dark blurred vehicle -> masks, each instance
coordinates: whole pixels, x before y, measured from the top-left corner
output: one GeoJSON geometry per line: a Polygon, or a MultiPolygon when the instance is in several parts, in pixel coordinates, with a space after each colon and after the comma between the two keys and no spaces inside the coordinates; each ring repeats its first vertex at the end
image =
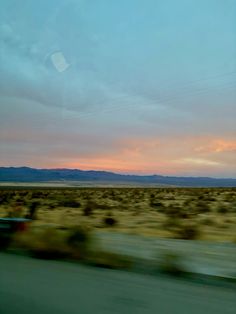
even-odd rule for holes
{"type": "Polygon", "coordinates": [[[27,228],[28,223],[32,220],[31,219],[23,218],[0,218],[0,249],[4,249],[8,247],[11,241],[13,235],[17,232],[22,232],[26,230],[27,228]]]}

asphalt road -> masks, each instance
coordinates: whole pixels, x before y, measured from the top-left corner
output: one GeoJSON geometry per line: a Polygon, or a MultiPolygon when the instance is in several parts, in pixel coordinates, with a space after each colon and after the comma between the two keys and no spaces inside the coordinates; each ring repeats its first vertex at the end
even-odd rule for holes
{"type": "Polygon", "coordinates": [[[173,314],[177,313],[186,314],[204,313],[213,314],[236,313],[236,292],[233,288],[213,286],[164,277],[155,277],[119,271],[94,268],[63,262],[38,260],[26,257],[0,253],[0,314],[77,314],[106,313],[143,314],[148,313],[173,314]]]}

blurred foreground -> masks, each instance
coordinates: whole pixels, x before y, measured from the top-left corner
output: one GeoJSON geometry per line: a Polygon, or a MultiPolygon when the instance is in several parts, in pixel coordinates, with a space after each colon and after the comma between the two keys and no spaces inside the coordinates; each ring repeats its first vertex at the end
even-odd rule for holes
{"type": "Polygon", "coordinates": [[[235,291],[232,287],[210,285],[199,282],[189,281],[161,275],[156,277],[113,270],[100,269],[63,262],[38,260],[22,256],[0,253],[0,314],[14,314],[18,313],[31,314],[49,314],[53,313],[62,314],[72,314],[76,313],[85,314],[95,313],[99,314],[112,313],[129,314],[162,313],[169,314],[186,313],[197,314],[201,313],[216,314],[231,314],[235,313],[236,304],[235,291]]]}

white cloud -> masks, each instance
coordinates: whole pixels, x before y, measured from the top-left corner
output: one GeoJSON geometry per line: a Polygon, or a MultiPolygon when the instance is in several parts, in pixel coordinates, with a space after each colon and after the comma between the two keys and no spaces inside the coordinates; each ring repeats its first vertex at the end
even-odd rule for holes
{"type": "Polygon", "coordinates": [[[191,164],[206,166],[221,166],[222,164],[222,163],[215,161],[206,159],[198,158],[183,158],[179,160],[177,160],[177,163],[191,164]]]}

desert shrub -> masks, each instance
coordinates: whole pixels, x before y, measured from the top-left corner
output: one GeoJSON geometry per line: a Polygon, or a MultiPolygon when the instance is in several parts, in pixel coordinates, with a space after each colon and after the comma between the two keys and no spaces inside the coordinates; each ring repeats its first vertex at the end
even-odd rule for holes
{"type": "Polygon", "coordinates": [[[180,239],[190,240],[194,240],[200,237],[200,232],[199,227],[195,224],[186,224],[184,225],[183,225],[178,229],[176,233],[176,237],[180,239]]]}
{"type": "Polygon", "coordinates": [[[225,201],[229,202],[233,200],[234,198],[235,200],[236,194],[234,193],[227,193],[224,197],[225,201]]]}
{"type": "Polygon", "coordinates": [[[172,206],[168,206],[165,211],[166,215],[173,218],[178,218],[180,215],[181,209],[180,207],[172,206]]]}
{"type": "Polygon", "coordinates": [[[231,203],[231,207],[230,205],[231,209],[231,212],[236,213],[236,202],[231,203]]]}
{"type": "Polygon", "coordinates": [[[75,254],[76,254],[82,257],[83,254],[88,250],[91,239],[89,231],[83,227],[75,226],[77,227],[72,228],[67,238],[67,242],[68,246],[74,250],[75,254]]]}
{"type": "Polygon", "coordinates": [[[93,213],[94,208],[96,208],[96,204],[93,203],[95,202],[89,201],[88,201],[86,205],[83,209],[83,215],[86,216],[91,216],[93,213]]]}
{"type": "Polygon", "coordinates": [[[180,228],[181,224],[181,222],[179,218],[173,217],[166,217],[168,218],[164,221],[163,226],[163,228],[171,232],[174,232],[180,228]]]}
{"type": "Polygon", "coordinates": [[[93,213],[93,209],[89,206],[85,206],[83,209],[83,215],[88,217],[92,215],[93,213]]]}
{"type": "Polygon", "coordinates": [[[60,259],[62,258],[77,259],[81,260],[87,257],[87,253],[89,249],[91,241],[90,233],[87,229],[80,227],[74,227],[71,229],[61,227],[57,228],[48,227],[45,229],[30,229],[25,232],[21,233],[15,233],[13,239],[11,247],[15,248],[19,248],[27,251],[35,257],[45,259],[60,259]]]}
{"type": "Polygon", "coordinates": [[[194,206],[193,211],[197,214],[210,212],[210,208],[207,202],[205,201],[199,201],[195,204],[195,208],[194,206]]]}
{"type": "Polygon", "coordinates": [[[40,198],[44,197],[44,195],[42,191],[33,191],[31,195],[32,198],[40,198]]]}
{"type": "Polygon", "coordinates": [[[58,206],[54,203],[51,203],[47,205],[49,209],[53,210],[54,209],[58,206]]]}
{"type": "Polygon", "coordinates": [[[29,250],[32,254],[34,256],[38,258],[49,259],[55,259],[67,257],[68,251],[65,241],[65,235],[61,232],[53,228],[48,228],[36,233],[35,233],[33,237],[28,237],[28,239],[26,239],[25,245],[29,250]]]}
{"type": "Polygon", "coordinates": [[[206,197],[205,200],[211,202],[217,201],[216,200],[214,197],[210,196],[208,197],[206,197]]]}
{"type": "Polygon", "coordinates": [[[97,209],[111,210],[112,206],[111,206],[107,204],[97,204],[97,209]]]}
{"type": "Polygon", "coordinates": [[[111,206],[107,204],[100,204],[96,202],[93,200],[89,199],[87,202],[86,206],[89,207],[90,207],[91,210],[98,209],[110,210],[111,208],[111,206]]]}
{"type": "Polygon", "coordinates": [[[224,214],[229,212],[230,211],[230,207],[224,204],[219,204],[217,207],[217,212],[221,214],[224,214]]]}
{"type": "Polygon", "coordinates": [[[150,194],[150,199],[154,199],[155,198],[155,194],[153,193],[150,194]]]}
{"type": "Polygon", "coordinates": [[[191,214],[190,216],[190,213],[187,212],[183,210],[179,212],[179,218],[186,219],[190,218],[191,214]]]}
{"type": "Polygon", "coordinates": [[[175,253],[167,253],[163,255],[162,258],[161,262],[159,266],[160,271],[167,274],[175,276],[181,276],[186,272],[184,267],[181,262],[182,258],[181,256],[175,253]]]}
{"type": "Polygon", "coordinates": [[[206,217],[205,218],[201,220],[201,223],[204,225],[213,226],[215,223],[216,222],[212,219],[214,218],[206,217]]]}
{"type": "Polygon", "coordinates": [[[29,211],[26,215],[26,218],[33,219],[31,220],[36,220],[36,212],[40,205],[40,201],[36,200],[31,201],[28,205],[29,211]]]}
{"type": "Polygon", "coordinates": [[[204,200],[204,196],[205,197],[203,194],[198,196],[198,200],[204,200]]]}
{"type": "Polygon", "coordinates": [[[169,195],[171,196],[167,196],[166,199],[167,200],[173,200],[174,201],[176,199],[175,196],[169,195]]]}
{"type": "Polygon", "coordinates": [[[21,202],[14,202],[9,209],[8,216],[11,217],[15,217],[17,218],[22,217],[23,213],[23,209],[22,204],[21,202]]]}
{"type": "Polygon", "coordinates": [[[225,229],[229,228],[229,227],[228,223],[225,223],[225,221],[221,221],[223,222],[217,224],[217,227],[221,229],[225,229]]]}
{"type": "Polygon", "coordinates": [[[229,218],[225,218],[224,221],[224,223],[229,224],[233,223],[234,221],[233,220],[229,218]]]}
{"type": "Polygon", "coordinates": [[[193,204],[195,200],[196,199],[192,197],[187,199],[186,199],[183,204],[184,206],[188,206],[188,207],[192,204],[193,204]]]}
{"type": "Polygon", "coordinates": [[[103,223],[104,221],[105,226],[112,227],[116,225],[117,225],[117,221],[114,217],[110,216],[108,216],[104,218],[103,223]]]}
{"type": "Polygon", "coordinates": [[[150,206],[155,208],[159,208],[164,206],[163,203],[160,202],[155,200],[151,199],[149,203],[150,206]]]}
{"type": "Polygon", "coordinates": [[[59,202],[59,206],[66,207],[77,208],[81,206],[80,202],[79,202],[76,200],[68,198],[64,198],[66,199],[61,199],[59,202]]]}
{"type": "Polygon", "coordinates": [[[110,252],[104,251],[95,251],[91,254],[90,254],[86,260],[86,262],[93,266],[111,269],[129,269],[132,267],[132,263],[131,259],[125,256],[110,252]]]}
{"type": "Polygon", "coordinates": [[[0,205],[7,204],[9,200],[8,195],[6,195],[2,194],[0,197],[0,205]]]}

